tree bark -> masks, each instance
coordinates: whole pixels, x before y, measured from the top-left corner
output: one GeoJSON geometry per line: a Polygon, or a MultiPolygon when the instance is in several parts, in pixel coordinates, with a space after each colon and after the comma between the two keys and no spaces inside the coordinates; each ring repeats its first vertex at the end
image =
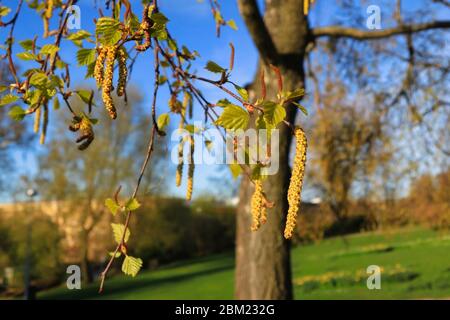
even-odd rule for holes
{"type": "MultiPolygon", "coordinates": [[[[283,234],[288,204],[287,199],[287,190],[290,176],[289,159],[290,146],[292,139],[291,130],[283,124],[280,128],[280,136],[278,148],[279,164],[279,171],[264,182],[264,189],[269,200],[276,203],[275,207],[268,210],[268,220],[257,232],[250,232],[251,221],[250,200],[254,189],[252,184],[247,178],[243,178],[240,189],[240,200],[237,212],[236,265],[235,294],[237,299],[293,299],[290,259],[290,243],[284,239],[283,234]]],[[[275,100],[278,86],[276,76],[265,63],[273,63],[279,68],[283,76],[284,90],[292,90],[304,87],[304,77],[303,62],[309,33],[307,23],[302,11],[303,5],[303,0],[266,0],[266,10],[263,21],[269,33],[251,31],[255,28],[251,24],[256,20],[254,7],[248,7],[256,4],[251,0],[240,0],[239,4],[241,13],[258,48],[261,59],[255,79],[249,89],[251,96],[258,97],[260,85],[260,74],[263,67],[266,72],[267,99],[275,100]],[[276,56],[273,55],[273,49],[270,45],[271,40],[276,49],[276,56]],[[263,41],[265,36],[271,38],[263,41]]],[[[297,108],[292,105],[287,107],[287,121],[294,124],[297,108]]]]}

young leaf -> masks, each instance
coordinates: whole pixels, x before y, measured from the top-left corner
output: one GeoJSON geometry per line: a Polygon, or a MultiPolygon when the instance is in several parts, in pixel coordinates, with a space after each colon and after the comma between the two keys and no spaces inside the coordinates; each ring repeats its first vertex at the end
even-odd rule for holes
{"type": "Polygon", "coordinates": [[[18,106],[13,106],[15,107],[12,107],[8,114],[13,120],[17,121],[21,121],[25,116],[26,115],[25,110],[18,106]]]}
{"type": "Polygon", "coordinates": [[[115,200],[109,198],[105,200],[105,205],[115,217],[116,213],[117,215],[117,212],[120,208],[120,206],[116,204],[115,200]]]}
{"type": "Polygon", "coordinates": [[[132,211],[136,210],[141,206],[137,199],[135,198],[130,198],[125,205],[125,208],[128,210],[132,211]]]}
{"type": "Polygon", "coordinates": [[[3,106],[16,102],[19,98],[16,96],[12,94],[7,94],[0,98],[0,107],[3,106]]]}
{"type": "Polygon", "coordinates": [[[121,256],[121,252],[118,251],[118,253],[117,251],[114,255],[114,252],[110,252],[108,253],[111,257],[114,256],[115,258],[119,258],[121,256]]]}
{"type": "Polygon", "coordinates": [[[262,104],[262,105],[264,109],[264,119],[268,128],[275,128],[286,116],[286,112],[285,108],[281,105],[271,101],[267,101],[262,104]]]}
{"type": "Polygon", "coordinates": [[[95,62],[96,58],[96,50],[94,49],[90,49],[82,48],[77,51],[77,61],[79,66],[88,65],[89,65],[95,62]]]}
{"type": "Polygon", "coordinates": [[[226,69],[225,69],[216,63],[212,61],[208,61],[206,66],[205,69],[211,72],[216,73],[221,73],[226,72],[226,69]]]}
{"type": "Polygon", "coordinates": [[[31,50],[33,46],[33,40],[29,39],[21,41],[19,43],[21,47],[25,50],[31,50]]]}
{"type": "Polygon", "coordinates": [[[297,106],[302,112],[303,113],[307,116],[308,114],[308,112],[306,108],[302,105],[296,102],[293,102],[293,104],[297,106]]]}
{"type": "Polygon", "coordinates": [[[235,21],[232,19],[231,19],[227,21],[227,25],[234,30],[236,30],[237,32],[238,28],[235,21]]]}
{"type": "Polygon", "coordinates": [[[40,51],[40,54],[47,55],[52,55],[59,51],[60,48],[57,46],[53,44],[47,44],[43,46],[40,51]]]}
{"type": "Polygon", "coordinates": [[[164,113],[159,116],[157,120],[157,125],[159,130],[164,130],[164,129],[170,122],[170,118],[168,113],[164,113]]]}
{"type": "Polygon", "coordinates": [[[249,96],[248,91],[244,88],[241,87],[237,85],[234,85],[234,86],[238,93],[243,99],[246,102],[248,102],[249,96]]]}
{"type": "Polygon", "coordinates": [[[9,14],[11,10],[9,7],[4,6],[0,6],[0,17],[1,17],[5,16],[9,14]]]}
{"type": "Polygon", "coordinates": [[[29,82],[31,86],[33,86],[40,89],[44,89],[46,88],[49,81],[48,77],[42,72],[35,72],[31,77],[29,82]]]}
{"type": "Polygon", "coordinates": [[[84,103],[89,104],[91,101],[92,100],[91,97],[93,93],[93,92],[89,90],[85,90],[81,89],[83,90],[77,90],[76,93],[78,96],[84,103]]]}
{"type": "Polygon", "coordinates": [[[102,17],[98,19],[96,26],[96,34],[102,44],[107,45],[111,45],[115,44],[119,41],[122,36],[120,29],[119,31],[120,22],[110,17],[102,17]]]}
{"type": "Polygon", "coordinates": [[[247,129],[248,124],[249,120],[249,115],[247,111],[236,105],[230,104],[224,110],[220,117],[217,119],[216,124],[223,127],[223,128],[232,130],[243,129],[243,130],[247,129]]]}
{"type": "Polygon", "coordinates": [[[235,163],[234,164],[230,164],[229,166],[233,179],[237,179],[242,172],[242,169],[240,165],[235,163]]]}
{"type": "Polygon", "coordinates": [[[32,53],[28,52],[20,52],[22,53],[17,53],[16,56],[20,59],[25,61],[36,60],[38,59],[36,55],[32,53]]]}
{"type": "Polygon", "coordinates": [[[155,13],[154,12],[151,16],[151,20],[152,20],[157,24],[161,26],[164,26],[169,20],[165,15],[159,12],[155,13]]]}
{"type": "Polygon", "coordinates": [[[90,37],[91,35],[92,34],[87,31],[83,30],[80,30],[75,33],[70,34],[67,38],[69,40],[74,41],[83,40],[90,37]]]}
{"type": "Polygon", "coordinates": [[[122,264],[122,270],[124,274],[134,277],[137,275],[141,268],[143,264],[142,260],[140,258],[136,258],[131,256],[125,256],[125,258],[122,264]]]}
{"type": "MultiPolygon", "coordinates": [[[[114,238],[117,244],[121,244],[122,237],[124,233],[125,227],[123,224],[119,224],[111,223],[111,224],[113,231],[114,238]]],[[[124,242],[125,243],[129,240],[130,234],[130,230],[127,228],[125,233],[124,242]]]]}

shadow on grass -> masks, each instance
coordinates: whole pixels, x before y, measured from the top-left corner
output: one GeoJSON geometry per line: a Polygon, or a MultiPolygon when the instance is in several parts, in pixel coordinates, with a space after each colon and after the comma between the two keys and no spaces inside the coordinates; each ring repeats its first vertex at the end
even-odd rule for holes
{"type": "Polygon", "coordinates": [[[110,283],[106,283],[104,294],[98,294],[98,283],[90,285],[89,287],[79,290],[68,290],[63,288],[57,289],[53,292],[47,293],[40,297],[39,298],[43,300],[70,300],[93,299],[99,299],[108,298],[109,295],[114,295],[133,290],[138,290],[146,287],[150,288],[173,283],[185,281],[197,277],[206,276],[229,270],[234,268],[234,263],[227,263],[222,266],[214,267],[209,269],[172,276],[170,276],[159,278],[151,278],[151,272],[139,278],[132,279],[128,278],[110,279],[110,283]]]}

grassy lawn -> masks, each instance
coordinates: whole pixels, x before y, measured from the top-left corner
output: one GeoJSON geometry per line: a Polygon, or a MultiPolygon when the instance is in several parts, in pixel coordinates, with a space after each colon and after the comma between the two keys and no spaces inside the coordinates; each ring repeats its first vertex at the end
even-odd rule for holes
{"type": "MultiPolygon", "coordinates": [[[[300,299],[400,299],[423,298],[443,298],[450,297],[450,234],[440,234],[433,231],[415,228],[384,232],[366,233],[328,239],[316,244],[302,246],[294,248],[292,254],[292,263],[295,286],[295,298],[300,299]],[[366,268],[370,265],[382,266],[381,283],[381,290],[368,290],[366,286],[366,268]]],[[[106,282],[105,294],[97,295],[98,283],[79,290],[70,291],[65,288],[57,288],[41,293],[37,296],[42,299],[233,299],[234,258],[232,253],[182,262],[154,271],[143,272],[134,279],[122,276],[111,278],[106,282]]]]}

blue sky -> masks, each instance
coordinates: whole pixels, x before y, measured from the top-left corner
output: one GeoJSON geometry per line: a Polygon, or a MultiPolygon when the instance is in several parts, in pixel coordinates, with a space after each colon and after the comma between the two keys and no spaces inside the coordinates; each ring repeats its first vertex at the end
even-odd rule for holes
{"type": "MultiPolygon", "coordinates": [[[[226,66],[229,60],[229,42],[233,43],[236,49],[235,67],[232,78],[235,82],[243,85],[251,81],[255,73],[257,62],[257,53],[238,11],[236,0],[222,0],[222,13],[226,19],[234,19],[240,31],[235,31],[230,28],[222,28],[221,38],[216,38],[214,22],[207,1],[200,2],[196,0],[159,0],[161,10],[170,20],[168,27],[178,42],[196,50],[202,55],[194,65],[200,74],[207,74],[203,67],[209,59],[226,66]]],[[[153,81],[152,66],[153,61],[149,53],[137,60],[130,83],[139,87],[144,98],[144,104],[149,105],[153,81]]],[[[327,0],[319,0],[313,8],[310,17],[312,26],[326,25],[335,18],[339,19],[345,24],[354,24],[353,20],[348,22],[336,9],[335,1],[327,0]]],[[[43,27],[40,18],[26,7],[18,21],[15,34],[18,40],[29,39],[42,34],[43,27]]],[[[34,175],[39,170],[36,164],[35,155],[46,150],[45,146],[35,145],[32,150],[14,151],[14,158],[20,168],[20,173],[34,175]]],[[[211,177],[221,177],[223,173],[217,173],[217,167],[205,166],[197,166],[196,177],[197,195],[211,189],[211,177]]],[[[93,32],[95,26],[93,20],[97,15],[97,11],[93,7],[94,0],[81,0],[77,3],[81,9],[81,28],[93,32]]],[[[85,68],[71,68],[72,85],[95,86],[93,81],[84,79],[85,68]]],[[[75,65],[76,47],[68,42],[62,46],[61,54],[64,61],[71,62],[75,65]]],[[[210,100],[214,101],[224,97],[220,92],[206,85],[198,84],[204,93],[210,100]]],[[[403,1],[405,10],[413,10],[424,5],[426,1],[411,1],[403,1]]],[[[163,92],[159,100],[159,105],[165,108],[168,98],[168,94],[163,92]]],[[[185,190],[183,185],[178,191],[174,188],[169,191],[178,195],[183,195],[185,190]]],[[[4,5],[15,7],[17,0],[1,1],[4,5]]],[[[438,18],[449,17],[448,11],[443,10],[437,13],[438,18]]],[[[7,30],[0,28],[0,39],[5,39],[7,30]]],[[[21,48],[17,44],[14,48],[14,53],[22,52],[21,48]]],[[[361,15],[365,15],[365,5],[360,7],[361,15]]],[[[202,120],[202,112],[198,112],[196,119],[202,120]]],[[[140,6],[140,1],[133,1],[133,5],[140,6]]],[[[376,4],[381,2],[372,0],[371,4],[376,4]]],[[[46,44],[40,39],[39,45],[46,44]]],[[[53,20],[54,27],[57,20],[53,20]]],[[[64,112],[63,108],[58,112],[64,112]]],[[[305,105],[309,107],[306,100],[305,105]]]]}

